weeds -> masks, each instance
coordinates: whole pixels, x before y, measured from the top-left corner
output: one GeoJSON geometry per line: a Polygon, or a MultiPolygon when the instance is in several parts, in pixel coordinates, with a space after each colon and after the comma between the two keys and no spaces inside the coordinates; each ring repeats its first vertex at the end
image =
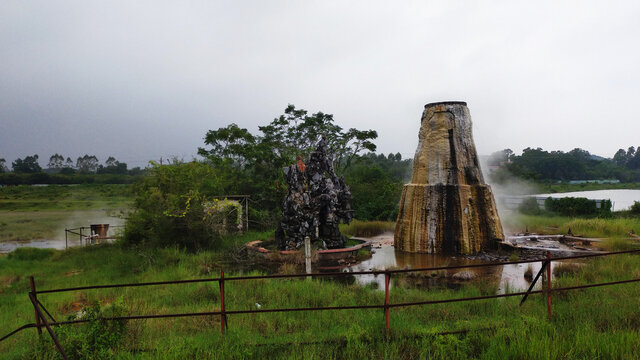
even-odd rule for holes
{"type": "Polygon", "coordinates": [[[349,224],[340,224],[340,230],[343,234],[351,236],[364,237],[371,237],[379,235],[389,231],[395,231],[395,222],[381,221],[364,221],[354,220],[349,224]]]}
{"type": "Polygon", "coordinates": [[[576,263],[561,262],[554,267],[553,271],[553,275],[557,277],[560,277],[577,274],[581,267],[581,265],[576,263]]]}
{"type": "MultiPolygon", "coordinates": [[[[640,284],[628,284],[574,291],[553,293],[553,318],[546,319],[546,305],[542,296],[532,295],[522,307],[518,298],[392,308],[390,312],[391,337],[386,338],[382,309],[230,315],[224,343],[220,334],[220,318],[215,316],[130,321],[124,326],[99,322],[109,313],[154,314],[213,311],[220,307],[219,286],[214,283],[91,290],[74,293],[42,294],[39,298],[55,317],[90,316],[95,319],[92,326],[67,326],[54,328],[64,343],[65,350],[76,358],[170,359],[179,358],[271,358],[275,359],[412,358],[482,359],[503,358],[550,359],[569,358],[633,358],[640,350],[637,339],[640,334],[640,284]],[[478,330],[455,335],[433,335],[441,331],[478,330]],[[111,304],[123,304],[110,311],[111,304]]],[[[0,299],[0,329],[5,333],[33,320],[33,309],[27,298],[29,273],[34,275],[38,289],[116,283],[201,278],[202,264],[215,268],[224,267],[226,276],[262,274],[256,271],[244,272],[221,261],[222,251],[204,251],[194,254],[175,249],[148,250],[144,256],[116,244],[54,252],[46,257],[20,255],[0,257],[0,278],[6,285],[0,299]],[[64,276],[71,271],[80,271],[80,276],[64,276]]],[[[225,302],[228,310],[367,305],[384,303],[384,292],[374,286],[359,286],[349,281],[286,279],[225,282],[225,302]]],[[[448,275],[444,271],[439,274],[392,275],[391,303],[412,302],[482,296],[496,293],[500,278],[465,282],[451,289],[436,281],[448,275]]],[[[577,270],[555,270],[554,288],[640,277],[640,255],[617,255],[588,261],[577,270]]],[[[45,333],[41,344],[30,328],[0,344],[3,359],[53,358],[56,351],[45,333]]],[[[281,273],[298,272],[293,265],[280,268],[281,273]]],[[[247,240],[243,238],[229,241],[233,243],[247,240]]]]}
{"type": "Polygon", "coordinates": [[[533,279],[533,268],[531,264],[528,264],[527,268],[524,273],[524,277],[527,281],[531,282],[533,279]]]}

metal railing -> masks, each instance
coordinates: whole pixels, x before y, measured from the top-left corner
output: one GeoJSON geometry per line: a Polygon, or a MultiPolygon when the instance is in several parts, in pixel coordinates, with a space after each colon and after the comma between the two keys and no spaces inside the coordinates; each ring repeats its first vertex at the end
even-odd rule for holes
{"type": "Polygon", "coordinates": [[[41,290],[36,290],[34,278],[30,277],[31,290],[28,294],[30,301],[33,305],[36,319],[35,323],[27,324],[0,338],[0,342],[25,329],[36,327],[38,334],[42,334],[42,327],[45,327],[63,358],[68,358],[51,327],[90,322],[92,320],[84,319],[61,321],[56,321],[39,300],[37,295],[85,290],[115,288],[152,286],[161,285],[212,282],[218,282],[220,297],[220,311],[167,314],[158,314],[123,316],[102,318],[107,321],[153,319],[204,316],[220,316],[220,328],[223,339],[228,326],[227,317],[231,315],[288,312],[325,311],[367,309],[384,309],[386,335],[390,334],[390,310],[394,308],[418,306],[522,296],[521,304],[532,294],[546,293],[547,316],[551,318],[551,293],[557,292],[638,282],[640,278],[567,287],[551,288],[551,269],[550,265],[552,261],[569,260],[625,254],[638,254],[640,250],[623,251],[590,254],[566,257],[551,257],[548,251],[546,258],[540,259],[490,263],[394,270],[293,274],[265,275],[225,277],[222,270],[219,277],[215,278],[194,279],[135,283],[112,284],[41,290]],[[225,302],[225,282],[255,280],[318,277],[354,276],[355,275],[385,275],[384,304],[340,306],[240,310],[227,310],[225,302]],[[510,293],[460,298],[411,302],[391,303],[390,299],[389,286],[392,275],[402,273],[475,268],[531,263],[541,262],[542,266],[527,291],[510,293]],[[544,290],[532,290],[540,276],[546,271],[547,282],[544,290]],[[51,321],[48,321],[44,314],[48,316],[51,321]]]}
{"type": "MultiPolygon", "coordinates": [[[[65,249],[68,249],[69,245],[69,235],[78,236],[80,242],[80,246],[84,246],[90,244],[92,240],[97,239],[112,239],[115,237],[109,237],[103,238],[97,237],[91,233],[91,227],[82,226],[75,228],[65,228],[65,249]],[[84,233],[87,229],[88,231],[84,233]]],[[[110,225],[109,228],[124,228],[126,225],[110,225]]]]}

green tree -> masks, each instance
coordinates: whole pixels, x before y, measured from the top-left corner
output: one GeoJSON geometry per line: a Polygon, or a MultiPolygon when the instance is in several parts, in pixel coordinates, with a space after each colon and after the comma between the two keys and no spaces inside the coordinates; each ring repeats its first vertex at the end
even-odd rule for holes
{"type": "Polygon", "coordinates": [[[19,173],[37,173],[42,171],[42,169],[38,162],[38,155],[36,154],[32,156],[27,156],[23,159],[17,158],[12,164],[12,168],[14,172],[19,173]]]}
{"type": "Polygon", "coordinates": [[[49,161],[47,167],[48,169],[56,171],[60,171],[64,166],[64,157],[61,155],[56,153],[49,158],[49,161]]]}
{"type": "Polygon", "coordinates": [[[613,160],[617,165],[622,167],[626,166],[628,160],[627,156],[627,152],[623,149],[619,149],[616,153],[613,158],[613,160]]]}
{"type": "Polygon", "coordinates": [[[640,169],[640,151],[636,151],[633,157],[629,158],[627,162],[627,167],[630,169],[640,169]]]}
{"type": "Polygon", "coordinates": [[[334,154],[337,167],[340,172],[349,166],[353,158],[363,151],[375,151],[376,147],[371,140],[377,138],[377,132],[373,130],[360,130],[353,128],[346,131],[334,122],[333,115],[320,112],[310,115],[303,109],[296,109],[294,105],[289,104],[282,115],[267,125],[258,127],[262,134],[258,136],[251,134],[247,129],[239,128],[235,123],[226,127],[208,131],[205,137],[205,143],[210,149],[199,148],[199,154],[217,163],[229,159],[233,165],[242,167],[256,163],[271,164],[278,168],[285,166],[296,161],[297,156],[302,156],[305,160],[314,149],[321,136],[326,137],[330,151],[334,154]]]}
{"type": "Polygon", "coordinates": [[[402,160],[401,154],[381,154],[369,153],[355,158],[351,167],[347,168],[344,173],[345,181],[350,187],[353,198],[351,207],[355,210],[354,217],[360,220],[374,220],[395,221],[403,185],[411,173],[412,163],[410,159],[402,160]]]}
{"type": "Polygon", "coordinates": [[[103,174],[127,174],[127,163],[122,163],[117,160],[113,157],[109,156],[105,162],[105,166],[99,165],[96,173],[103,174]]]}
{"type": "Polygon", "coordinates": [[[251,195],[254,202],[254,209],[263,209],[264,213],[250,215],[255,219],[263,219],[264,223],[272,225],[279,217],[278,210],[286,193],[282,168],[294,163],[299,155],[306,160],[317,144],[321,136],[325,136],[335,159],[335,165],[338,172],[343,173],[358,154],[367,150],[376,150],[372,140],[378,136],[374,130],[364,130],[350,129],[346,131],[335,123],[332,115],[320,112],[310,115],[304,109],[296,109],[294,105],[288,105],[283,114],[267,125],[258,127],[261,134],[255,135],[235,124],[231,124],[226,127],[208,131],[205,137],[206,148],[199,148],[198,152],[215,166],[224,170],[227,177],[234,180],[229,192],[251,195]]]}
{"type": "Polygon", "coordinates": [[[6,166],[6,160],[4,158],[0,158],[0,173],[4,173],[8,171],[7,167],[6,166]]]}
{"type": "Polygon", "coordinates": [[[289,160],[294,161],[298,155],[306,159],[314,149],[321,136],[325,136],[327,140],[329,149],[335,157],[336,169],[340,174],[348,167],[355,156],[364,151],[375,151],[376,147],[372,140],[377,138],[377,132],[373,130],[360,130],[353,128],[345,130],[334,122],[333,115],[320,112],[310,115],[303,109],[296,109],[294,105],[289,104],[280,118],[274,119],[269,125],[258,128],[264,134],[261,141],[272,146],[275,155],[289,160]]]}
{"type": "Polygon", "coordinates": [[[76,162],[76,168],[78,172],[83,173],[94,173],[97,171],[99,164],[97,157],[93,155],[91,156],[86,154],[83,156],[78,158],[76,162]]]}
{"type": "MultiPolygon", "coordinates": [[[[495,170],[491,176],[494,181],[498,179],[508,180],[508,176],[502,176],[512,174],[518,177],[527,179],[549,181],[566,180],[617,179],[624,182],[640,180],[640,172],[632,168],[631,164],[638,152],[632,147],[625,151],[620,149],[612,159],[607,159],[595,156],[585,150],[577,148],[566,153],[561,151],[545,151],[540,148],[535,149],[529,148],[524,149],[521,156],[510,156],[510,161],[502,165],[499,173],[495,170]]],[[[638,156],[638,168],[640,168],[640,156],[638,156]]]]}
{"type": "Polygon", "coordinates": [[[226,127],[215,130],[209,130],[205,136],[205,144],[209,145],[211,148],[207,150],[203,148],[199,148],[198,153],[217,164],[226,160],[239,167],[244,167],[250,161],[255,159],[256,143],[256,139],[247,129],[238,127],[234,122],[226,127]]]}
{"type": "Polygon", "coordinates": [[[514,155],[512,150],[510,149],[505,149],[492,153],[487,161],[487,165],[494,166],[499,166],[510,161],[514,155]]]}

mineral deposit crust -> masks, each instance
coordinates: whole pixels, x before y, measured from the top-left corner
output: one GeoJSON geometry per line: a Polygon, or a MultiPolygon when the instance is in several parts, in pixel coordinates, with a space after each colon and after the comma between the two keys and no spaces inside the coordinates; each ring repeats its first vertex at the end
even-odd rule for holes
{"type": "Polygon", "coordinates": [[[394,240],[396,249],[410,252],[471,254],[495,247],[498,241],[504,239],[502,228],[491,189],[484,182],[472,136],[472,124],[468,108],[464,102],[443,102],[426,105],[423,112],[418,145],[414,159],[411,183],[404,186],[401,199],[394,240]]]}

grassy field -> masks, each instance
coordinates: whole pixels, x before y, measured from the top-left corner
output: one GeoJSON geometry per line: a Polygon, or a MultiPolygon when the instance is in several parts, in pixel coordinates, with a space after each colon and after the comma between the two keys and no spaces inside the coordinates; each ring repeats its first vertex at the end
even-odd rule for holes
{"type": "MultiPolygon", "coordinates": [[[[112,326],[98,320],[88,324],[55,329],[68,353],[75,359],[146,359],[221,358],[344,359],[367,358],[390,359],[497,359],[635,359],[640,352],[640,284],[636,283],[553,294],[553,318],[547,319],[543,296],[535,295],[519,307],[519,297],[391,309],[391,333],[386,337],[382,309],[234,315],[229,317],[225,342],[220,335],[220,320],[218,316],[128,321],[118,326],[112,326]],[[463,334],[442,335],[438,333],[470,330],[463,334]]],[[[226,276],[263,273],[238,252],[247,241],[272,237],[273,232],[254,233],[221,239],[214,250],[190,253],[175,249],[126,248],[118,244],[107,244],[64,251],[21,248],[8,255],[0,255],[0,336],[34,320],[33,308],[28,301],[29,275],[35,276],[37,289],[103,284],[217,277],[222,269],[226,276]]],[[[62,224],[73,226],[74,213],[108,214],[127,208],[131,202],[126,186],[112,185],[0,188],[0,239],[42,238],[62,224]]],[[[206,283],[81,291],[56,294],[42,294],[39,298],[57,320],[71,319],[80,314],[163,314],[220,310],[218,283],[206,283]]],[[[271,280],[226,282],[226,310],[382,304],[384,295],[376,286],[360,286],[353,281],[279,279],[271,280]]],[[[627,239],[631,230],[640,231],[640,218],[582,219],[564,217],[519,215],[501,219],[506,229],[554,234],[571,232],[584,236],[609,238],[605,245],[612,250],[634,248],[634,241],[627,239]]],[[[584,262],[584,265],[566,267],[556,272],[555,287],[640,278],[640,256],[623,255],[584,262]]],[[[419,288],[411,281],[397,281],[391,292],[391,303],[467,297],[495,294],[499,285],[499,275],[497,280],[474,281],[455,289],[444,287],[419,288]]],[[[47,334],[38,339],[35,329],[28,329],[0,343],[2,359],[49,359],[58,357],[47,334]]],[[[341,228],[344,233],[355,236],[368,236],[394,229],[394,222],[355,222],[341,228]]],[[[271,269],[282,273],[303,272],[296,265],[287,264],[271,269]]]]}
{"type": "MultiPolygon", "coordinates": [[[[443,359],[494,358],[535,359],[634,358],[640,351],[640,284],[628,284],[563,293],[553,296],[553,317],[548,321],[543,297],[535,295],[521,307],[517,298],[391,309],[391,337],[384,337],[384,319],[382,310],[353,310],[230,316],[225,342],[221,340],[218,316],[128,321],[118,342],[91,342],[96,336],[96,325],[74,326],[56,330],[69,353],[75,347],[89,352],[74,354],[75,358],[168,359],[183,358],[283,358],[306,359],[377,358],[391,359],[438,358],[443,359]],[[472,330],[464,335],[436,335],[442,331],[472,330]]],[[[116,244],[72,249],[65,251],[22,249],[0,259],[0,332],[5,333],[33,320],[33,309],[27,300],[28,275],[34,275],[39,289],[100,284],[214,277],[224,268],[226,276],[260,273],[230,263],[227,259],[234,258],[238,247],[250,239],[265,239],[273,234],[267,232],[223,239],[218,250],[192,254],[173,249],[126,249],[116,244]]],[[[171,313],[219,310],[220,301],[217,283],[94,290],[43,295],[39,298],[58,320],[71,316],[98,300],[107,310],[111,304],[121,304],[125,314],[171,313]]],[[[292,307],[379,304],[383,303],[383,293],[374,286],[359,286],[354,283],[316,279],[312,281],[290,280],[232,281],[225,284],[227,310],[292,307]]],[[[567,286],[640,277],[640,256],[617,256],[589,262],[561,273],[552,286],[567,286]]],[[[441,288],[428,289],[397,286],[391,289],[391,303],[495,294],[498,284],[491,282],[475,282],[456,290],[441,288]]],[[[55,352],[46,334],[40,342],[33,328],[0,343],[0,353],[7,359],[54,357],[55,352]]]]}
{"type": "Polygon", "coordinates": [[[575,235],[586,237],[598,238],[602,238],[606,239],[603,245],[609,249],[616,248],[620,248],[627,249],[632,247],[638,243],[627,240],[634,237],[631,233],[632,231],[636,233],[640,232],[640,217],[636,216],[609,218],[575,218],[559,216],[535,215],[528,215],[515,214],[501,219],[505,232],[512,233],[524,232],[527,228],[530,233],[547,234],[567,234],[569,230],[575,235]]]}
{"type": "Polygon", "coordinates": [[[129,185],[73,185],[33,186],[21,185],[23,186],[0,187],[0,241],[26,240],[37,239],[57,239],[64,238],[63,228],[68,227],[86,226],[90,223],[101,222],[113,223],[118,221],[117,217],[131,205],[132,200],[129,193],[129,185]]]}

